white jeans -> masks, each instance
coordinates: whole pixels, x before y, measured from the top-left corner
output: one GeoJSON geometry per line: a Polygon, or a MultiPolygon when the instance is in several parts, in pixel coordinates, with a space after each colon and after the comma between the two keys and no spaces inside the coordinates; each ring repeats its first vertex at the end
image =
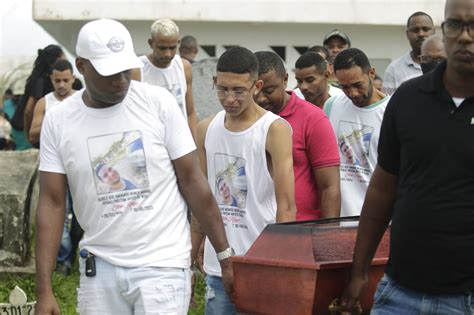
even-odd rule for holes
{"type": "Polygon", "coordinates": [[[96,256],[96,277],[85,277],[85,260],[80,258],[80,287],[77,291],[78,299],[78,312],[82,315],[116,315],[147,314],[186,315],[188,311],[191,292],[191,273],[189,269],[175,268],[145,267],[130,268],[115,266],[96,256]]]}

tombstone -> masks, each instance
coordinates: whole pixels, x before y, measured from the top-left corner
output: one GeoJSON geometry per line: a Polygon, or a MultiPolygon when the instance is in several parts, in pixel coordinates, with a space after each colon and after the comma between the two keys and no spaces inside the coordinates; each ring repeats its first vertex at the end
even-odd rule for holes
{"type": "Polygon", "coordinates": [[[0,151],[0,271],[7,269],[7,267],[24,267],[28,261],[31,242],[31,229],[34,210],[36,206],[38,195],[37,172],[39,151],[35,149],[23,151],[0,151]]]}
{"type": "Polygon", "coordinates": [[[15,287],[9,296],[9,303],[0,303],[0,311],[2,315],[34,315],[36,302],[27,302],[27,296],[23,290],[20,287],[16,286],[15,287]]]}
{"type": "Polygon", "coordinates": [[[214,115],[222,109],[222,107],[217,97],[216,91],[213,88],[213,78],[216,73],[216,67],[218,58],[207,58],[195,62],[192,64],[193,76],[193,98],[196,112],[199,120],[201,120],[207,117],[214,115]]]}

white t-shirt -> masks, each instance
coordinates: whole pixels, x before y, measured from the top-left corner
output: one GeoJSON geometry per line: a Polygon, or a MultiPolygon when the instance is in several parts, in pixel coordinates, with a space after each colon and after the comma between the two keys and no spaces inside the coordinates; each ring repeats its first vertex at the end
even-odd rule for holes
{"type": "MultiPolygon", "coordinates": [[[[274,182],[268,170],[265,147],[269,127],[276,120],[281,118],[273,113],[268,112],[246,130],[239,132],[232,132],[224,127],[225,111],[220,111],[211,122],[206,133],[205,143],[207,162],[208,181],[212,191],[219,205],[228,241],[238,255],[244,255],[267,224],[276,222],[276,203],[274,182]]],[[[221,276],[221,270],[215,252],[208,239],[205,241],[204,268],[207,274],[214,276],[221,276]]]]}
{"type": "Polygon", "coordinates": [[[378,102],[363,108],[355,106],[349,98],[345,95],[332,97],[325,103],[324,110],[329,118],[337,137],[341,162],[340,168],[341,188],[341,216],[351,216],[360,215],[361,210],[370,179],[377,163],[377,150],[381,125],[385,109],[390,97],[386,97],[378,102]]]}
{"type": "Polygon", "coordinates": [[[55,95],[54,96],[54,91],[49,93],[44,96],[45,104],[45,112],[49,110],[50,108],[62,103],[62,101],[57,99],[55,95]]]}
{"type": "Polygon", "coordinates": [[[411,52],[409,51],[400,57],[390,63],[385,72],[383,80],[383,86],[382,88],[383,92],[392,95],[397,88],[404,82],[412,78],[423,75],[421,67],[418,63],[415,63],[411,57],[411,52]]]}
{"type": "MultiPolygon", "coordinates": [[[[340,88],[336,87],[333,86],[329,84],[329,96],[331,97],[341,95],[345,94],[344,93],[340,88]]],[[[304,100],[306,99],[299,88],[297,88],[293,90],[298,97],[304,100]]]]}
{"type": "Polygon", "coordinates": [[[63,101],[64,106],[53,107],[46,114],[41,133],[40,171],[67,174],[77,218],[85,233],[79,246],[115,265],[128,267],[147,266],[174,267],[187,268],[190,263],[190,235],[186,203],[179,191],[172,161],[195,150],[194,141],[173,96],[164,89],[132,80],[127,96],[121,103],[102,109],[87,107],[82,100],[83,90],[63,101]]]}
{"type": "Polygon", "coordinates": [[[183,63],[181,58],[179,55],[175,55],[170,64],[167,68],[160,68],[153,65],[146,55],[144,55],[139,57],[144,66],[141,69],[141,80],[152,85],[156,85],[164,88],[174,95],[179,106],[185,117],[187,117],[186,104],[186,100],[187,86],[183,63]]]}

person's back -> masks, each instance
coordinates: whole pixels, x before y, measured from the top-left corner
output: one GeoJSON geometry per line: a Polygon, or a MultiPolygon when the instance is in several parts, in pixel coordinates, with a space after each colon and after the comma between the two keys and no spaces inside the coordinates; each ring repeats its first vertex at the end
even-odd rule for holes
{"type": "MultiPolygon", "coordinates": [[[[227,235],[237,255],[241,255],[245,253],[266,225],[270,223],[294,220],[296,211],[294,201],[294,184],[291,153],[291,130],[287,122],[258,106],[252,96],[262,88],[262,80],[257,80],[258,72],[258,61],[252,52],[242,47],[236,47],[228,50],[220,57],[217,66],[217,73],[214,81],[219,99],[224,109],[215,116],[201,121],[198,127],[198,149],[201,167],[207,175],[209,184],[219,204],[227,235]]],[[[208,239],[205,240],[204,269],[207,274],[208,292],[215,292],[214,296],[208,294],[206,305],[206,314],[235,314],[235,307],[222,292],[220,279],[221,273],[213,250],[208,239]]]]}
{"type": "Polygon", "coordinates": [[[373,81],[375,74],[375,69],[371,66],[367,57],[360,49],[351,48],[340,53],[336,58],[334,65],[335,73],[345,94],[331,98],[326,102],[324,109],[327,114],[336,134],[341,158],[340,174],[341,186],[341,216],[359,215],[368,185],[373,171],[377,162],[377,148],[381,124],[386,106],[389,98],[373,87],[373,81]]]}
{"type": "MultiPolygon", "coordinates": [[[[23,115],[14,115],[18,109],[18,104],[21,98],[21,95],[15,94],[12,98],[5,100],[4,105],[4,109],[6,117],[9,121],[12,127],[11,132],[12,141],[14,142],[14,150],[26,150],[32,148],[32,147],[27,138],[26,133],[22,130],[16,128],[23,128],[14,123],[13,118],[16,117],[18,122],[23,115]]],[[[23,120],[21,118],[21,123],[23,120]]]]}
{"type": "Polygon", "coordinates": [[[38,100],[48,93],[54,91],[54,88],[49,77],[51,73],[51,65],[59,59],[64,59],[65,57],[63,50],[58,45],[49,45],[42,49],[38,49],[38,56],[35,61],[33,70],[26,82],[25,90],[14,118],[15,121],[19,121],[16,125],[16,129],[20,130],[24,130],[28,138],[32,122],[35,104],[36,104],[38,100]]]}

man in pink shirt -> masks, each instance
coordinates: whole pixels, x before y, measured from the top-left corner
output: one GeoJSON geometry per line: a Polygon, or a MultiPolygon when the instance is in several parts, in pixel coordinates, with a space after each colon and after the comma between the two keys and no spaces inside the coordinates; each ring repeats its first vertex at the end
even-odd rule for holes
{"type": "Polygon", "coordinates": [[[286,119],[290,124],[293,130],[293,158],[295,181],[295,193],[297,209],[296,220],[308,220],[322,218],[339,217],[340,211],[340,190],[339,167],[340,161],[337,143],[334,132],[328,119],[324,112],[310,103],[297,97],[293,91],[286,91],[288,76],[281,58],[273,52],[262,51],[255,53],[259,62],[259,80],[263,80],[264,86],[254,98],[260,106],[286,119]]]}

